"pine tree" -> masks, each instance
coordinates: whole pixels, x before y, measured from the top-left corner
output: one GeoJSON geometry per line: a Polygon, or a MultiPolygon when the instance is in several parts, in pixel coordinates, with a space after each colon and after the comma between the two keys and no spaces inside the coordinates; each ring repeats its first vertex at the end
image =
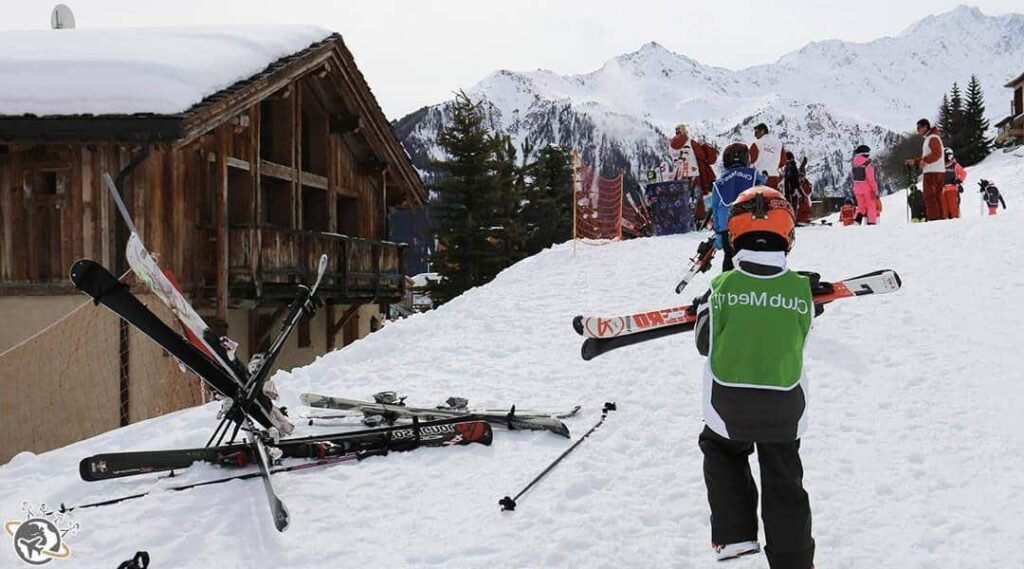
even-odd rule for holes
{"type": "Polygon", "coordinates": [[[958,85],[955,81],[950,93],[949,102],[950,106],[949,110],[948,131],[943,131],[943,139],[945,146],[957,151],[964,146],[964,109],[962,93],[958,85]]]}
{"type": "Polygon", "coordinates": [[[498,202],[494,173],[496,140],[486,127],[484,112],[461,91],[452,104],[452,124],[439,131],[438,142],[447,155],[447,159],[435,161],[434,165],[440,173],[439,179],[431,188],[437,197],[431,207],[437,250],[432,257],[433,266],[442,278],[429,291],[435,304],[443,303],[469,289],[487,283],[496,273],[493,245],[488,241],[495,221],[498,202]]]}
{"type": "MultiPolygon", "coordinates": [[[[497,204],[495,220],[489,241],[494,247],[495,262],[499,271],[511,265],[525,257],[524,244],[526,237],[526,227],[521,215],[525,194],[524,167],[517,163],[517,153],[510,136],[502,135],[495,138],[495,184],[497,204]]],[[[525,146],[524,153],[529,153],[529,147],[525,146]]]]}
{"type": "Polygon", "coordinates": [[[944,93],[939,110],[937,123],[936,125],[944,135],[951,132],[951,127],[952,111],[948,95],[944,93]]]}
{"type": "Polygon", "coordinates": [[[537,153],[537,159],[527,166],[526,202],[523,208],[522,217],[528,229],[528,235],[526,241],[526,254],[532,255],[554,244],[564,242],[572,237],[572,191],[573,176],[569,151],[562,147],[549,145],[540,149],[537,153]]]}
{"type": "Polygon", "coordinates": [[[967,96],[963,119],[963,139],[964,145],[956,157],[962,166],[970,166],[979,162],[992,152],[992,139],[986,137],[990,122],[985,117],[985,108],[984,99],[980,84],[976,76],[972,75],[967,90],[967,96]]]}

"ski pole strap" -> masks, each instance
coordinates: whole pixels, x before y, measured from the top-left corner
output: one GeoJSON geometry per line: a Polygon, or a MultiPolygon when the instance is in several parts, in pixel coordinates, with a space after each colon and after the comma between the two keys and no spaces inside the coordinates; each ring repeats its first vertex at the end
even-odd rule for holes
{"type": "Polygon", "coordinates": [[[506,496],[498,501],[502,511],[515,511],[517,504],[517,500],[538,482],[585,440],[603,423],[607,416],[609,411],[618,410],[615,402],[606,402],[602,410],[602,415],[599,421],[575,443],[571,446],[559,456],[546,468],[531,481],[517,494],[513,497],[506,496]]]}

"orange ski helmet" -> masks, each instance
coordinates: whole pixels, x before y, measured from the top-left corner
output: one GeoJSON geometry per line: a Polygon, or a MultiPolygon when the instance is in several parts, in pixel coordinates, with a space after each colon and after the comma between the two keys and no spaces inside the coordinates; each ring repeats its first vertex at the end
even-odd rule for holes
{"type": "Polygon", "coordinates": [[[756,186],[741,193],[731,205],[729,214],[728,227],[731,241],[735,247],[736,240],[746,235],[756,233],[766,233],[778,236],[785,242],[785,251],[789,252],[795,241],[795,216],[791,203],[778,191],[766,186],[756,186]]]}

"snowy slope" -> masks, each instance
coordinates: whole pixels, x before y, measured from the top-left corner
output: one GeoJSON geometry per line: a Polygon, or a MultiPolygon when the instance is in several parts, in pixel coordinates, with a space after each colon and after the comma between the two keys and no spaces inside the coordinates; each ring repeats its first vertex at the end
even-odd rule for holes
{"type": "MultiPolygon", "coordinates": [[[[516,513],[500,512],[496,501],[520,488],[572,442],[545,433],[497,431],[494,446],[430,449],[274,477],[294,516],[287,534],[275,533],[258,480],[153,496],[107,508],[75,512],[82,531],[68,538],[74,557],[66,567],[112,567],[141,549],[151,552],[154,567],[627,567],[718,568],[709,551],[708,515],[697,438],[700,427],[700,359],[688,334],[616,351],[591,362],[582,362],[569,318],[579,312],[613,313],[679,304],[672,289],[700,235],[686,235],[581,247],[576,257],[566,243],[522,262],[436,311],[413,316],[310,365],[275,378],[293,411],[302,390],[363,397],[382,389],[398,389],[425,406],[459,394],[482,406],[562,407],[581,402],[585,409],[568,424],[577,438],[595,423],[604,400],[620,405],[597,432],[521,501],[516,513]]],[[[1024,157],[999,153],[970,171],[969,191],[982,176],[1000,184],[1010,208],[995,218],[981,217],[971,194],[964,197],[965,219],[908,225],[896,196],[888,198],[881,226],[800,228],[792,267],[818,270],[827,278],[850,276],[883,267],[898,269],[905,287],[897,294],[837,302],[817,321],[806,355],[811,380],[811,427],[803,443],[805,482],[812,499],[819,566],[834,568],[898,567],[963,569],[1016,566],[1024,553],[1023,419],[1024,379],[1015,355],[1024,313],[1024,272],[1016,245],[1024,241],[1024,157]]],[[[95,483],[78,481],[77,460],[95,452],[202,445],[214,424],[214,404],[133,425],[44,455],[21,454],[0,469],[0,519],[21,519],[21,501],[72,504],[158,488],[170,483],[147,477],[95,483]]],[[[173,483],[218,477],[215,467],[192,467],[173,483]]],[[[765,568],[763,556],[729,563],[735,569],[765,568]]],[[[1,546],[0,567],[19,566],[10,547],[1,546]]],[[[706,275],[690,286],[685,299],[704,291],[706,275]]]]}
{"type": "MultiPolygon", "coordinates": [[[[705,65],[652,42],[633,52],[614,57],[592,73],[561,76],[548,71],[516,72],[500,69],[468,90],[472,98],[489,102],[496,123],[517,140],[565,144],[581,150],[594,147],[591,162],[607,163],[634,172],[652,167],[665,158],[666,135],[676,123],[687,122],[697,138],[723,145],[735,141],[751,142],[753,124],[767,122],[796,155],[809,157],[809,177],[816,188],[833,193],[848,189],[849,151],[862,142],[878,150],[890,144],[898,132],[909,132],[918,118],[934,116],[940,100],[956,80],[964,87],[972,74],[977,74],[987,98],[987,110],[993,122],[1002,119],[1008,94],[1002,84],[1020,74],[1020,63],[1024,58],[1024,15],[987,16],[977,9],[962,6],[947,13],[926,17],[900,34],[865,43],[832,40],[812,43],[771,63],[736,71],[705,65]],[[609,116],[631,119],[634,132],[608,127],[609,116]]],[[[421,110],[399,121],[419,124],[402,129],[402,140],[414,155],[441,156],[435,140],[441,121],[421,110]]],[[[444,112],[444,103],[429,109],[444,112]]]]}

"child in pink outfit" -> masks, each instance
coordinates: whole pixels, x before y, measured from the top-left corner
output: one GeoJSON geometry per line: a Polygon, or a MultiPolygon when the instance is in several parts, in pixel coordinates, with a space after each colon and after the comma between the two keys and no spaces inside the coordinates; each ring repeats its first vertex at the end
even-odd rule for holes
{"type": "Polygon", "coordinates": [[[874,169],[869,157],[870,148],[865,145],[859,145],[855,151],[852,164],[853,191],[857,204],[857,222],[861,223],[866,216],[868,225],[876,225],[878,214],[877,203],[878,187],[874,169]]]}

